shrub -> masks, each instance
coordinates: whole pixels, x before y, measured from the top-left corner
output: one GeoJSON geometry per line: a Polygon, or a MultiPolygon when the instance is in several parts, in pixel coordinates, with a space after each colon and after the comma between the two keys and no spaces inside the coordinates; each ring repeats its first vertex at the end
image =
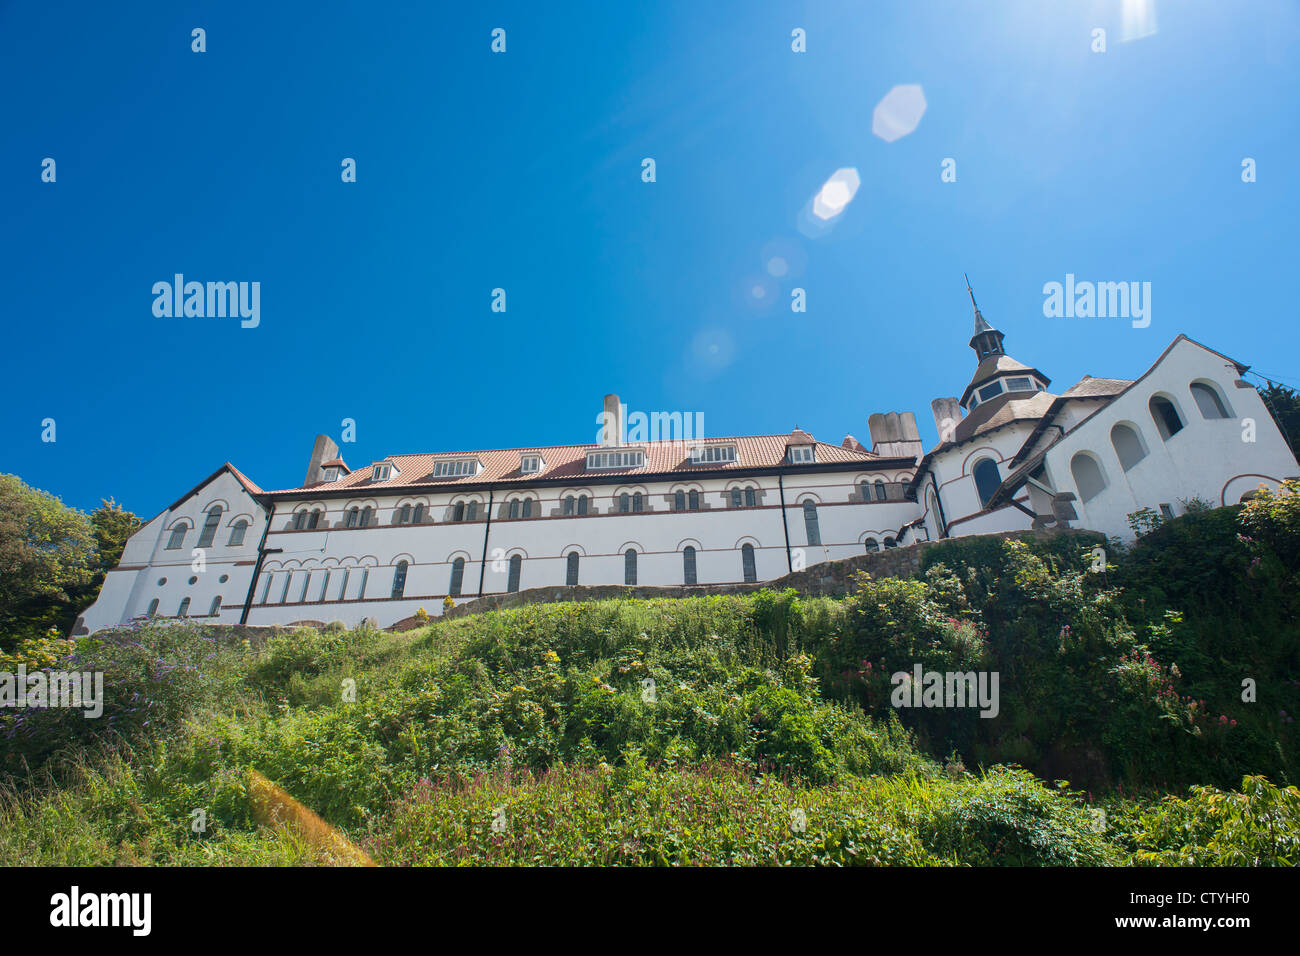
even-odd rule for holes
{"type": "Polygon", "coordinates": [[[1279,788],[1260,775],[1244,777],[1240,792],[1224,792],[1207,786],[1193,786],[1187,799],[1170,796],[1140,814],[1132,836],[1135,846],[1133,861],[1140,865],[1205,866],[1300,866],[1300,790],[1294,787],[1279,788]]]}

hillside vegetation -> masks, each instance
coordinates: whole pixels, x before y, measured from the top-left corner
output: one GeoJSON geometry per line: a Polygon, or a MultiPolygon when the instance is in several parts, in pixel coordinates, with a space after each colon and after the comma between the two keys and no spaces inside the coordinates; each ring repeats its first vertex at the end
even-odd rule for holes
{"type": "Polygon", "coordinates": [[[1300,707],[1296,577],[1300,523],[1293,489],[1238,507],[1188,515],[1153,530],[1130,552],[1110,546],[1104,572],[1075,539],[960,539],[929,550],[915,580],[861,579],[856,593],[840,600],[766,591],[753,595],[538,605],[443,621],[400,635],[362,628],[291,629],[254,643],[194,626],[149,624],[78,641],[25,641],[0,664],[103,670],[107,702],[101,719],[66,710],[0,711],[0,864],[272,864],[336,862],[304,829],[258,826],[249,796],[248,770],[259,771],[382,864],[1294,864],[1300,861],[1300,797],[1293,715],[1300,707]],[[990,720],[971,708],[896,709],[889,676],[918,664],[933,671],[997,671],[999,714],[990,720]]]}

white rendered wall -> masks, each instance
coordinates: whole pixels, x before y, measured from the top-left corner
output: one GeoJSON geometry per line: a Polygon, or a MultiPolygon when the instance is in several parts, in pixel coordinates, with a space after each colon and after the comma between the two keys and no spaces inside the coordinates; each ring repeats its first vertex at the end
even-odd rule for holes
{"type": "Polygon", "coordinates": [[[1200,497],[1214,506],[1237,503],[1243,493],[1262,485],[1273,489],[1284,479],[1300,474],[1300,469],[1256,390],[1235,387],[1236,372],[1219,356],[1183,339],[1148,375],[1053,447],[1045,458],[1047,478],[1054,489],[1074,491],[1080,498],[1075,504],[1080,519],[1074,525],[1132,541],[1128,515],[1142,508],[1158,509],[1168,503],[1177,515],[1185,510],[1179,500],[1200,497]],[[1093,454],[1101,467],[1107,485],[1093,500],[1083,501],[1069,464],[1078,452],[1093,454]],[[1147,449],[1147,456],[1125,473],[1111,442],[1111,428],[1121,421],[1137,429],[1147,449]],[[1150,398],[1158,393],[1172,399],[1185,426],[1167,440],[1161,438],[1149,408],[1150,398]],[[1226,403],[1229,419],[1205,419],[1188,387],[1194,380],[1213,384],[1226,403]],[[1243,441],[1245,418],[1255,420],[1255,442],[1243,441]]]}

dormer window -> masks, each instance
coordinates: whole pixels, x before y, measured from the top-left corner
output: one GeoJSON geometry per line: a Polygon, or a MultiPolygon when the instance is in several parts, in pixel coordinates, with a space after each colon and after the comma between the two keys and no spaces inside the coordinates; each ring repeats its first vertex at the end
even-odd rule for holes
{"type": "Polygon", "coordinates": [[[532,474],[540,472],[544,464],[542,456],[533,454],[531,455],[522,455],[520,461],[520,471],[524,474],[532,474]]]}
{"type": "Polygon", "coordinates": [[[795,464],[815,463],[815,446],[809,445],[800,445],[788,447],[788,459],[790,463],[795,464]]]}
{"type": "Polygon", "coordinates": [[[717,464],[734,463],[737,459],[736,445],[705,445],[691,448],[691,460],[693,464],[717,464]]]}
{"type": "Polygon", "coordinates": [[[613,469],[624,469],[642,467],[645,462],[644,452],[640,450],[627,450],[623,451],[610,451],[588,452],[586,468],[590,470],[613,469]]]}
{"type": "Polygon", "coordinates": [[[376,482],[388,480],[393,475],[393,467],[391,463],[377,463],[372,466],[372,476],[371,480],[376,482]]]}
{"type": "Polygon", "coordinates": [[[332,466],[324,468],[322,480],[326,483],[336,482],[339,478],[340,469],[336,466],[332,466]]]}
{"type": "Polygon", "coordinates": [[[459,459],[455,460],[445,460],[436,462],[432,473],[432,477],[456,477],[473,476],[477,474],[479,466],[478,459],[459,459]]]}

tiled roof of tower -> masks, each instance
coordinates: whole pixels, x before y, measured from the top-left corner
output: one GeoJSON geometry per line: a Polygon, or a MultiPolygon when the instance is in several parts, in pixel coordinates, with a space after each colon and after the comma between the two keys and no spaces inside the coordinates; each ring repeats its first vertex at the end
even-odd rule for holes
{"type": "MultiPolygon", "coordinates": [[[[610,447],[588,444],[387,456],[383,460],[395,464],[400,473],[382,481],[372,481],[370,468],[358,469],[334,482],[284,489],[270,493],[281,494],[303,491],[330,491],[346,489],[391,489],[409,486],[482,485],[503,481],[572,480],[575,484],[595,478],[624,475],[643,479],[680,473],[725,472],[750,468],[773,467],[784,463],[792,434],[761,436],[710,438],[693,441],[630,443],[624,446],[610,447]],[[646,458],[644,466],[629,468],[586,469],[588,452],[644,450],[646,458]],[[693,446],[735,444],[736,461],[716,464],[692,462],[690,451],[693,446]],[[435,461],[477,459],[482,465],[477,475],[432,477],[435,461]],[[521,455],[538,455],[545,461],[541,471],[527,474],[520,472],[521,455]]],[[[815,444],[816,463],[871,463],[882,457],[865,449],[856,450],[807,438],[815,444]]]]}
{"type": "Polygon", "coordinates": [[[970,382],[963,391],[960,401],[964,404],[975,389],[997,375],[1020,372],[1033,373],[1041,378],[1045,384],[1050,384],[1050,379],[1037,369],[1026,365],[1007,355],[999,353],[988,357],[980,362],[970,382]]]}

